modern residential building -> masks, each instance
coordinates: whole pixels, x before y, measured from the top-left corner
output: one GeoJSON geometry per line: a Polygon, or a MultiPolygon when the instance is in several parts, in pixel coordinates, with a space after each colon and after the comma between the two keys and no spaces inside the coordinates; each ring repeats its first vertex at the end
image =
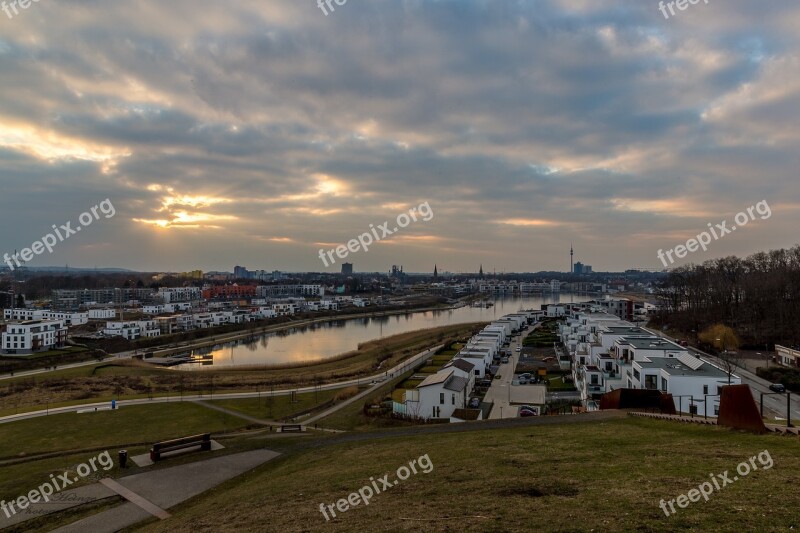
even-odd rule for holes
{"type": "Polygon", "coordinates": [[[63,347],[67,342],[68,329],[63,320],[32,320],[22,322],[10,323],[0,339],[2,343],[2,353],[9,355],[27,355],[38,352],[63,347]]]}
{"type": "Polygon", "coordinates": [[[59,289],[53,290],[51,294],[52,304],[57,309],[76,309],[81,306],[87,306],[94,303],[120,305],[136,302],[149,303],[158,301],[158,295],[153,289],[145,288],[108,288],[102,289],[65,290],[59,289]]]}
{"type": "Polygon", "coordinates": [[[107,336],[118,336],[128,340],[134,340],[140,338],[146,338],[160,336],[161,332],[159,322],[152,320],[144,321],[113,321],[107,322],[106,327],[102,333],[107,336]]]}
{"type": "Polygon", "coordinates": [[[4,309],[4,316],[5,320],[23,321],[44,320],[62,320],[66,326],[74,326],[87,324],[89,320],[89,316],[88,312],[78,313],[64,312],[36,309],[18,309],[4,309]]]}
{"type": "Polygon", "coordinates": [[[299,284],[297,285],[265,285],[257,287],[256,293],[256,297],[261,298],[269,298],[293,296],[320,297],[325,296],[325,291],[324,286],[317,284],[299,284]]]}
{"type": "Polygon", "coordinates": [[[175,287],[173,288],[162,288],[158,290],[158,295],[165,304],[168,304],[178,302],[193,302],[201,300],[202,296],[202,292],[200,288],[196,287],[175,287]]]}
{"type": "Polygon", "coordinates": [[[800,367],[800,351],[779,345],[775,345],[776,353],[776,360],[779,364],[796,368],[800,367]]]}
{"type": "Polygon", "coordinates": [[[631,374],[627,377],[627,388],[659,390],[671,394],[677,411],[706,416],[718,416],[721,388],[729,384],[740,384],[741,380],[738,376],[732,375],[729,382],[727,373],[713,364],[688,353],[683,353],[676,358],[662,357],[647,358],[633,361],[631,374]]]}

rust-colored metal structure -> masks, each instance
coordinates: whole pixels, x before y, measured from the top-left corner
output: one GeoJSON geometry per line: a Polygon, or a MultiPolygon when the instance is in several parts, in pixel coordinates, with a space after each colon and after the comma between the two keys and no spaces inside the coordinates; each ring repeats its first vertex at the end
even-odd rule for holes
{"type": "Polygon", "coordinates": [[[767,429],[764,424],[749,385],[743,384],[739,385],[730,385],[722,387],[719,412],[717,422],[720,426],[744,430],[759,434],[767,433],[767,429]]]}
{"type": "Polygon", "coordinates": [[[663,393],[657,390],[643,389],[635,389],[621,388],[605,394],[601,397],[599,406],[601,410],[612,409],[657,409],[663,414],[676,414],[675,406],[672,395],[663,393]]]}

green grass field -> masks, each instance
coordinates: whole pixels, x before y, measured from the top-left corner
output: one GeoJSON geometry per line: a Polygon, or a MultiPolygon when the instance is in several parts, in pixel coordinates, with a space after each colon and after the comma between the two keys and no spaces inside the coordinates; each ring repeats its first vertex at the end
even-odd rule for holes
{"type": "Polygon", "coordinates": [[[65,450],[75,450],[106,446],[126,445],[130,443],[149,442],[206,432],[224,432],[244,427],[250,424],[241,419],[188,402],[177,402],[150,405],[123,407],[115,411],[79,414],[73,413],[53,415],[0,425],[0,458],[18,457],[65,450]]]}
{"type": "Polygon", "coordinates": [[[466,531],[485,532],[526,531],[774,531],[798,528],[800,441],[795,438],[749,435],[711,427],[630,418],[599,423],[542,426],[438,435],[424,435],[348,443],[293,454],[180,507],[172,510],[173,518],[135,530],[139,531],[173,533],[183,531],[466,531]],[[659,507],[660,499],[674,499],[709,479],[709,473],[734,472],[738,464],[766,449],[775,464],[770,470],[761,469],[711,494],[708,502],[691,503],[668,518],[659,507]],[[397,468],[427,453],[434,470],[418,474],[372,498],[370,506],[358,505],[328,523],[318,509],[321,503],[333,503],[388,473],[393,480],[397,468]]]}

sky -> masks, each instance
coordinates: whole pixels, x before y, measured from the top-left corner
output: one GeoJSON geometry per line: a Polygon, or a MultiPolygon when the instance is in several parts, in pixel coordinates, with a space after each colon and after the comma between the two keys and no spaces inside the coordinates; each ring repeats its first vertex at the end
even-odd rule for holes
{"type": "Polygon", "coordinates": [[[704,0],[672,15],[653,0],[349,0],[323,12],[315,0],[161,1],[41,0],[0,15],[0,254],[22,250],[69,221],[74,230],[81,214],[109,200],[88,225],[30,259],[28,266],[117,267],[146,271],[231,270],[238,264],[251,269],[336,272],[345,259],[359,271],[388,271],[394,263],[414,272],[451,272],[568,270],[570,243],[576,258],[599,271],[663,267],[657,250],[671,250],[700,233],[763,201],[770,207],[768,219],[755,214],[748,223],[669,266],[796,245],[800,197],[800,4],[795,0],[704,0]],[[322,261],[320,254],[375,228],[373,245],[322,261]],[[423,204],[430,214],[397,227],[397,216],[423,204]],[[387,221],[391,236],[376,230],[387,221]]]}

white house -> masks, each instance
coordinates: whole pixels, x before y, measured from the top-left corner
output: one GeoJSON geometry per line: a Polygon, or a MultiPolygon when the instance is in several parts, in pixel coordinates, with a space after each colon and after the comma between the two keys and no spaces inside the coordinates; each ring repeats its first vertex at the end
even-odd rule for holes
{"type": "Polygon", "coordinates": [[[10,355],[28,355],[34,353],[64,346],[67,339],[68,329],[62,320],[35,320],[16,323],[10,323],[0,339],[2,343],[2,353],[10,355]]]}
{"type": "Polygon", "coordinates": [[[427,378],[417,386],[416,390],[418,394],[413,396],[418,398],[417,405],[409,405],[409,395],[406,396],[407,412],[410,415],[428,419],[449,419],[455,410],[467,407],[468,393],[468,378],[458,376],[452,367],[448,369],[443,369],[427,378]]]}
{"type": "MultiPolygon", "coordinates": [[[[717,416],[719,412],[719,401],[722,387],[728,385],[728,376],[726,372],[713,364],[688,353],[684,353],[676,358],[652,357],[632,362],[632,374],[628,380],[628,388],[659,390],[671,394],[677,411],[707,416],[717,416]]],[[[741,384],[741,378],[731,374],[730,384],[741,384]]]]}

